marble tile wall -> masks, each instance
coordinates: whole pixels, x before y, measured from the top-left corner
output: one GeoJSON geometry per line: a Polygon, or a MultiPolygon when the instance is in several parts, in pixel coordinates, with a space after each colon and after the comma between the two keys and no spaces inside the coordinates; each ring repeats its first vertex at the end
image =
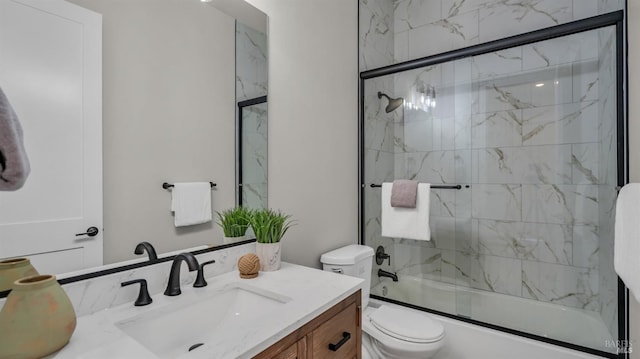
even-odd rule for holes
{"type": "MultiPolygon", "coordinates": [[[[431,199],[432,242],[380,238],[379,190],[365,188],[365,243],[374,247],[380,244],[394,255],[391,265],[383,264],[383,269],[480,289],[599,312],[615,338],[617,331],[617,282],[612,263],[612,223],[616,183],[615,144],[615,70],[612,31],[603,30],[538,43],[365,81],[365,183],[377,183],[395,178],[409,178],[432,183],[469,183],[473,187],[457,191],[433,189],[431,199]],[[429,113],[405,108],[388,115],[374,93],[382,91],[409,98],[411,86],[422,81],[437,86],[437,107],[429,113]]],[[[588,17],[624,8],[624,1],[586,0],[533,1],[461,0],[430,0],[360,1],[360,69],[366,70],[588,17]]]]}
{"type": "Polygon", "coordinates": [[[394,31],[393,27],[394,15],[394,1],[390,0],[360,0],[359,13],[359,67],[360,71],[376,68],[392,64],[394,61],[394,31]]]}
{"type": "Polygon", "coordinates": [[[243,116],[242,137],[243,149],[242,156],[243,178],[242,195],[243,206],[256,209],[267,208],[267,175],[268,171],[267,160],[267,102],[255,105],[249,106],[243,108],[243,116]]]}
{"type": "MultiPolygon", "coordinates": [[[[592,242],[598,241],[598,252],[592,254],[593,260],[597,263],[599,271],[601,315],[615,339],[618,332],[617,320],[618,314],[617,297],[617,277],[613,265],[613,222],[615,207],[616,190],[615,161],[617,157],[615,144],[616,136],[616,110],[615,101],[616,97],[615,36],[612,29],[603,29],[598,31],[599,65],[598,71],[599,81],[598,91],[600,100],[598,110],[602,125],[599,132],[601,145],[598,150],[599,163],[607,163],[599,173],[600,182],[598,194],[599,208],[599,226],[596,230],[597,236],[592,236],[592,242]]],[[[600,5],[607,5],[606,2],[600,5]]]]}
{"type": "Polygon", "coordinates": [[[427,56],[451,50],[564,23],[624,8],[624,0],[454,0],[360,0],[360,69],[365,70],[427,56]]]}
{"type": "MultiPolygon", "coordinates": [[[[367,81],[364,105],[364,148],[365,184],[379,184],[383,182],[393,180],[394,176],[394,150],[396,142],[402,143],[403,138],[395,138],[394,126],[400,119],[398,110],[391,113],[386,113],[385,108],[387,103],[385,98],[379,99],[377,95],[377,91],[382,91],[393,97],[397,96],[393,92],[393,80],[388,78],[380,78],[367,81]]],[[[381,225],[380,218],[381,206],[380,189],[365,187],[365,200],[367,204],[364,209],[364,230],[365,242],[374,249],[382,244],[387,254],[394,255],[393,247],[388,240],[381,237],[381,225]]],[[[378,278],[376,274],[378,267],[373,265],[372,272],[372,285],[377,284],[378,278]]],[[[385,263],[384,270],[394,270],[385,263]]]]}
{"type": "Polygon", "coordinates": [[[236,102],[267,95],[267,73],[268,69],[267,36],[263,33],[236,21],[236,102]]]}
{"type": "MultiPolygon", "coordinates": [[[[243,205],[252,208],[267,208],[267,123],[268,115],[267,104],[265,103],[243,108],[243,130],[242,137],[243,151],[242,155],[243,177],[242,197],[243,205]]],[[[268,82],[267,78],[268,68],[267,35],[241,23],[236,22],[236,101],[239,102],[267,95],[268,82]]]]}
{"type": "Polygon", "coordinates": [[[407,274],[419,272],[416,268],[425,267],[424,275],[461,285],[596,311],[600,311],[598,267],[593,254],[600,245],[593,235],[599,228],[601,206],[599,193],[602,182],[599,168],[609,161],[598,157],[603,139],[599,117],[598,72],[577,70],[576,64],[598,63],[598,53],[575,45],[561,58],[554,58],[555,50],[564,44],[583,43],[597,47],[598,35],[593,32],[562,39],[559,44],[547,41],[456,62],[452,68],[470,76],[472,103],[468,112],[458,108],[466,102],[468,87],[451,75],[445,65],[419,72],[396,75],[395,88],[419,81],[428,81],[445,89],[438,97],[438,104],[451,102],[457,111],[444,110],[427,113],[420,110],[405,110],[404,120],[394,126],[396,140],[394,168],[395,178],[408,178],[431,183],[470,183],[472,188],[459,191],[432,190],[431,218],[434,246],[423,257],[401,246],[416,246],[403,241],[396,244],[396,269],[407,274]],[[409,260],[400,253],[413,253],[409,260]],[[454,88],[453,93],[447,94],[447,87],[454,88]],[[535,61],[541,58],[547,59],[543,64],[535,61]]]}

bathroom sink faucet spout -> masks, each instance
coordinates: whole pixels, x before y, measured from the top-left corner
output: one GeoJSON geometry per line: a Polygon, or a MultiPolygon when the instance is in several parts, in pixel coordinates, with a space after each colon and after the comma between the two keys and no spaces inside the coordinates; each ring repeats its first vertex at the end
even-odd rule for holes
{"type": "Polygon", "coordinates": [[[187,263],[189,271],[193,271],[198,270],[199,266],[197,259],[190,253],[182,253],[175,256],[172,264],[168,282],[167,287],[164,294],[168,296],[175,296],[181,294],[180,285],[180,272],[181,264],[183,261],[187,263]]]}
{"type": "Polygon", "coordinates": [[[142,242],[138,243],[134,251],[134,254],[138,255],[142,255],[146,251],[148,255],[149,259],[149,261],[153,261],[157,260],[157,254],[152,244],[148,242],[144,241],[146,242],[142,242]]]}

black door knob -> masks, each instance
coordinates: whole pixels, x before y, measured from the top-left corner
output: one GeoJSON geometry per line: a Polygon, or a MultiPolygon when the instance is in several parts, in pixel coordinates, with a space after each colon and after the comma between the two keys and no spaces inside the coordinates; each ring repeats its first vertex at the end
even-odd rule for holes
{"type": "Polygon", "coordinates": [[[77,236],[81,236],[86,235],[90,237],[93,237],[97,235],[99,231],[97,227],[92,226],[87,229],[87,232],[83,233],[79,233],[75,235],[77,236]]]}

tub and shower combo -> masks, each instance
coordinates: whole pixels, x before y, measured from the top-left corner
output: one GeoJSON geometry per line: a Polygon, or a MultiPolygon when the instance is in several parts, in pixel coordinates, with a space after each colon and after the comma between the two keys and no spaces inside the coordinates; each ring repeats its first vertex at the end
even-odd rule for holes
{"type": "Polygon", "coordinates": [[[372,265],[371,298],[564,347],[610,358],[624,357],[628,337],[626,291],[613,269],[613,223],[617,189],[626,182],[626,122],[624,118],[623,13],[619,11],[392,65],[361,72],[361,177],[361,243],[374,249],[381,246],[389,258],[372,265]],[[430,191],[431,241],[381,237],[380,184],[396,179],[410,179],[441,186],[430,191]],[[397,275],[397,282],[389,275],[378,276],[379,270],[397,275]]]}

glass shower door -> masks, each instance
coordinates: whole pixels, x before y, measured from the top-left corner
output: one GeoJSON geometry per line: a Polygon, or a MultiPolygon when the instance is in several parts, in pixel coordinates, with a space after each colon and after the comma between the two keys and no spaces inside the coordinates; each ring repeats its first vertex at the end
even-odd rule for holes
{"type": "Polygon", "coordinates": [[[614,25],[484,54],[366,79],[363,88],[363,242],[371,247],[383,246],[392,259],[374,267],[371,293],[381,298],[613,354],[618,336],[618,280],[613,268],[613,222],[618,176],[616,50],[616,35],[614,25]],[[460,189],[433,189],[430,194],[431,241],[381,237],[380,189],[369,186],[395,179],[411,179],[436,185],[460,185],[460,189]],[[398,274],[398,283],[376,276],[378,268],[398,274]],[[404,106],[390,110],[391,100],[402,97],[404,106]]]}

